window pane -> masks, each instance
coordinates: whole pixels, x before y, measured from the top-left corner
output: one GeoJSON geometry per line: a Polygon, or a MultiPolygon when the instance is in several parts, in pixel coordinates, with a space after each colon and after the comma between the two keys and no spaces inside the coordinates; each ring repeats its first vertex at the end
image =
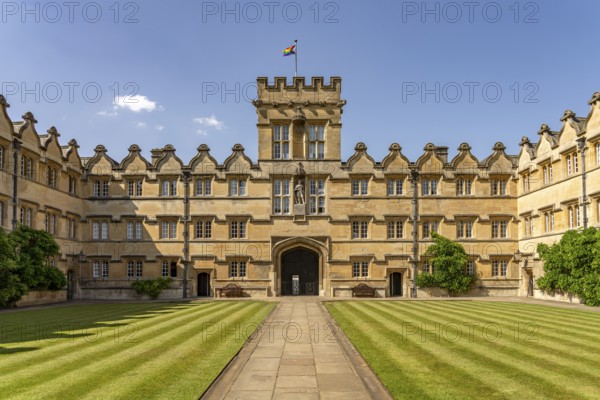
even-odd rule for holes
{"type": "Polygon", "coordinates": [[[280,214],[281,212],[281,198],[277,197],[275,198],[274,199],[274,213],[276,214],[280,214]]]}
{"type": "Polygon", "coordinates": [[[207,221],[206,223],[205,221],[205,238],[209,239],[210,238],[212,237],[212,223],[211,221],[207,221]]]}
{"type": "Polygon", "coordinates": [[[288,214],[290,211],[290,199],[289,197],[285,197],[283,200],[283,212],[284,214],[288,214]]]}
{"type": "Polygon", "coordinates": [[[281,195],[281,180],[277,179],[274,182],[274,195],[278,196],[281,195]]]}
{"type": "Polygon", "coordinates": [[[282,140],[284,141],[288,141],[289,139],[289,126],[282,126],[282,140]]]}
{"type": "Polygon", "coordinates": [[[289,159],[289,142],[288,144],[287,142],[282,144],[282,158],[285,159],[289,159]]]}
{"type": "Polygon", "coordinates": [[[324,159],[324,143],[320,142],[319,141],[317,148],[318,152],[317,157],[319,159],[324,159]]]}
{"type": "Polygon", "coordinates": [[[239,183],[239,195],[242,196],[246,194],[246,182],[245,180],[241,180],[239,183]]]}
{"type": "Polygon", "coordinates": [[[283,180],[283,195],[287,195],[286,196],[290,194],[290,180],[286,179],[287,180],[283,180]]]}
{"type": "Polygon", "coordinates": [[[318,213],[325,213],[325,198],[323,197],[319,197],[318,200],[318,213]]]}

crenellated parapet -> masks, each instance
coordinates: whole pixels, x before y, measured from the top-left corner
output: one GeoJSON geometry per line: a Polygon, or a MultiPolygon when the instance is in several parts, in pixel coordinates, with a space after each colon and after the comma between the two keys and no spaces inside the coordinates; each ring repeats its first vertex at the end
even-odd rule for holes
{"type": "Polygon", "coordinates": [[[340,108],[347,104],[345,100],[341,99],[341,77],[331,77],[329,83],[325,85],[323,77],[312,77],[310,85],[306,85],[304,77],[294,77],[289,85],[286,77],[276,77],[273,84],[268,84],[268,78],[260,76],[257,80],[257,98],[252,102],[257,109],[266,108],[290,108],[295,109],[296,106],[307,107],[335,107],[340,108]]]}

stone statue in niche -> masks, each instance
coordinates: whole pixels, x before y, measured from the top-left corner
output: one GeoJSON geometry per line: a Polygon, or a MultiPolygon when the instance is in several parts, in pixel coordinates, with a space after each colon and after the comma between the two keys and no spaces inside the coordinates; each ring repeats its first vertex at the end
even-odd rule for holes
{"type": "Polygon", "coordinates": [[[295,196],[294,204],[305,204],[304,187],[304,185],[299,181],[294,188],[295,196]]]}

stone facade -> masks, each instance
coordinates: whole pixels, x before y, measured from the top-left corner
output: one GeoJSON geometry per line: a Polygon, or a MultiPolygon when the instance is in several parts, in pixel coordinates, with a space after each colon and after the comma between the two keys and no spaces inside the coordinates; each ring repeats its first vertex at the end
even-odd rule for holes
{"type": "MultiPolygon", "coordinates": [[[[61,246],[61,256],[52,261],[69,276],[69,296],[76,298],[125,298],[132,295],[131,280],[170,276],[175,280],[165,297],[181,297],[185,285],[190,296],[218,295],[221,287],[233,282],[243,287],[246,294],[257,297],[303,293],[325,296],[351,296],[351,289],[362,281],[376,288],[377,297],[412,296],[413,263],[421,270],[431,269],[424,254],[434,230],[463,244],[470,256],[470,265],[478,279],[471,294],[496,296],[535,293],[530,282],[542,272],[535,253],[535,243],[556,241],[569,226],[582,225],[582,161],[576,140],[585,136],[586,154],[588,222],[598,226],[600,207],[600,123],[598,94],[590,101],[591,113],[584,119],[566,111],[559,133],[542,124],[538,144],[522,138],[520,155],[507,155],[503,143],[495,143],[489,156],[481,160],[472,155],[470,145],[463,143],[451,160],[446,147],[427,144],[420,158],[410,162],[395,142],[389,148],[389,155],[377,162],[368,153],[365,143],[357,143],[354,154],[344,162],[341,158],[341,117],[345,101],[341,97],[341,78],[333,77],[327,85],[322,78],[313,78],[308,85],[303,78],[276,78],[273,84],[259,77],[256,106],[259,150],[257,162],[245,155],[243,145],[234,144],[231,155],[221,163],[213,158],[207,145],[199,145],[197,155],[186,163],[179,158],[171,145],[151,150],[151,159],[145,159],[139,146],[133,144],[121,162],[112,159],[103,145],[97,145],[93,157],[80,157],[75,139],[61,147],[58,132],[53,126],[40,136],[32,113],[24,113],[22,121],[14,122],[7,115],[8,102],[0,96],[0,202],[1,224],[6,230],[21,223],[52,232],[61,246]],[[414,256],[413,228],[416,222],[416,260],[414,256]],[[545,227],[551,212],[554,216],[552,229],[545,227]],[[549,176],[548,165],[552,165],[552,180],[549,176]]],[[[418,297],[437,293],[419,290],[418,297]]]]}

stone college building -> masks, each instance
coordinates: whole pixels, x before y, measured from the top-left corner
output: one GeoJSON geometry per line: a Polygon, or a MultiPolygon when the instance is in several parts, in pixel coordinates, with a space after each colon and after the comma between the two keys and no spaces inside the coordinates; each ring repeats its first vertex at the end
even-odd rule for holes
{"type": "MultiPolygon", "coordinates": [[[[40,134],[33,114],[27,111],[18,122],[9,118],[7,100],[0,95],[0,225],[8,231],[21,224],[52,233],[61,246],[61,255],[49,262],[67,273],[69,297],[83,299],[121,299],[134,297],[131,281],[166,276],[174,278],[171,287],[163,293],[165,297],[217,296],[224,286],[235,281],[247,296],[311,295],[330,297],[350,296],[354,287],[363,282],[376,289],[377,297],[412,296],[414,271],[432,271],[432,266],[424,254],[434,231],[462,243],[470,257],[466,270],[477,275],[470,296],[540,295],[534,280],[544,272],[536,253],[536,243],[557,241],[567,229],[600,225],[600,93],[593,94],[587,118],[566,110],[556,132],[544,123],[538,133],[522,138],[520,155],[507,155],[503,143],[490,143],[491,153],[481,160],[471,153],[469,144],[463,143],[452,156],[446,147],[426,143],[419,159],[407,160],[397,142],[389,145],[389,154],[379,161],[372,159],[364,143],[356,143],[354,154],[346,160],[341,159],[341,116],[346,101],[341,98],[341,78],[313,78],[308,84],[304,78],[275,78],[273,85],[265,78],[257,78],[258,95],[253,104],[257,111],[258,160],[249,159],[240,143],[233,146],[231,155],[221,162],[213,158],[207,145],[200,145],[192,160],[181,160],[172,145],[152,150],[148,160],[136,144],[129,146],[129,154],[120,162],[110,157],[104,144],[97,145],[91,158],[81,156],[75,139],[62,146],[59,133],[54,126],[40,134]]],[[[435,291],[417,290],[417,297],[436,295],[435,291]]]]}

